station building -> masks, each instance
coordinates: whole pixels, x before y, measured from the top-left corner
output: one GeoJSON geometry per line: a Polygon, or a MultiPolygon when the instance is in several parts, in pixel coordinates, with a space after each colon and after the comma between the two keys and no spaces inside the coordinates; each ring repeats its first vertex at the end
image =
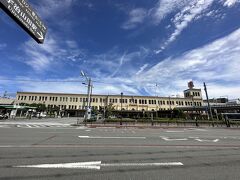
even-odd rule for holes
{"type": "MultiPolygon", "coordinates": [[[[184,97],[172,97],[144,96],[120,95],[122,94],[116,95],[99,95],[91,94],[91,105],[92,109],[100,110],[100,109],[112,104],[113,108],[117,111],[123,110],[126,111],[160,111],[171,110],[177,107],[190,107],[192,106],[199,107],[203,105],[203,102],[201,89],[195,89],[192,82],[188,83],[189,88],[184,91],[184,97]]],[[[87,94],[78,94],[56,93],[52,93],[30,92],[17,92],[15,104],[19,104],[23,103],[30,104],[36,103],[37,104],[45,104],[47,108],[52,108],[57,107],[62,111],[66,110],[77,111],[81,110],[85,110],[87,105],[87,94]]]]}

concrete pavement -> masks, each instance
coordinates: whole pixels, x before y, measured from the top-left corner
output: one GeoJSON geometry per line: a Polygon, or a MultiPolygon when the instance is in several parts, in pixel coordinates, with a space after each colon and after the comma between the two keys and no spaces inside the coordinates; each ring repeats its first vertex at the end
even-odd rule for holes
{"type": "Polygon", "coordinates": [[[210,128],[182,128],[160,129],[117,128],[92,128],[71,126],[66,128],[57,127],[45,128],[33,128],[25,127],[20,128],[12,126],[8,127],[0,127],[0,180],[17,179],[120,179],[131,179],[135,180],[156,179],[185,179],[218,179],[222,180],[229,179],[239,179],[240,175],[239,171],[240,165],[240,135],[239,130],[210,128]],[[182,163],[182,165],[176,165],[170,163],[182,163]]]}

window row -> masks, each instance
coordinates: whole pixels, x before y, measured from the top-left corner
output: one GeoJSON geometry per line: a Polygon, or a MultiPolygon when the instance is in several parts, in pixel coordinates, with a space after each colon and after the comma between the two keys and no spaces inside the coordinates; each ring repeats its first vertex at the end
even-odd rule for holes
{"type": "MultiPolygon", "coordinates": [[[[146,104],[154,105],[158,104],[159,105],[165,105],[188,106],[192,106],[193,104],[196,106],[200,106],[202,105],[201,102],[194,102],[194,103],[191,101],[180,101],[162,100],[142,99],[127,99],[109,98],[108,101],[108,103],[121,103],[126,104],[128,103],[133,104],[137,104],[148,105],[146,104]]],[[[29,101],[38,101],[42,102],[44,101],[58,102],[56,101],[65,102],[86,103],[88,100],[88,98],[68,97],[59,97],[49,96],[51,97],[45,96],[18,96],[18,100],[24,101],[28,100],[29,101]]],[[[91,98],[91,102],[94,103],[106,103],[107,99],[108,98],[91,98]]]]}

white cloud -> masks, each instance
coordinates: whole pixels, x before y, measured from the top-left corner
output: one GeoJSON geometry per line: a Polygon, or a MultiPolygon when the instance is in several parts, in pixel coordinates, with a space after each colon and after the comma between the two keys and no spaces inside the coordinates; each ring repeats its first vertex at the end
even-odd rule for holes
{"type": "MultiPolygon", "coordinates": [[[[174,94],[182,94],[182,91],[187,88],[187,82],[190,80],[194,80],[196,88],[203,88],[203,82],[207,82],[208,91],[210,97],[218,97],[228,95],[229,98],[240,98],[240,53],[239,55],[240,49],[240,29],[239,29],[229,35],[213,42],[200,48],[187,52],[179,57],[166,59],[146,71],[148,64],[144,64],[137,73],[125,77],[121,76],[115,77],[106,76],[102,73],[98,76],[94,78],[94,88],[93,90],[94,94],[120,94],[122,91],[125,94],[135,95],[146,94],[155,95],[156,92],[158,96],[168,96],[174,94]],[[158,86],[153,86],[156,82],[158,86]]],[[[66,81],[79,81],[79,83],[75,82],[63,83],[54,83],[24,82],[18,83],[19,89],[25,91],[61,92],[70,93],[86,93],[86,89],[80,82],[85,80],[76,77],[64,79],[66,81]]]]}
{"type": "Polygon", "coordinates": [[[222,0],[224,6],[231,7],[235,5],[236,3],[240,3],[240,0],[222,0]]]}
{"type": "Polygon", "coordinates": [[[73,3],[77,1],[75,0],[60,0],[62,1],[56,0],[42,0],[38,2],[36,2],[37,10],[41,17],[45,19],[46,18],[54,16],[52,15],[57,15],[57,14],[62,12],[65,11],[70,8],[73,3]]]}
{"type": "MultiPolygon", "coordinates": [[[[203,82],[214,84],[213,88],[210,85],[210,96],[215,97],[228,94],[231,97],[240,97],[240,89],[237,84],[239,84],[240,80],[240,53],[240,43],[238,40],[240,37],[240,28],[231,34],[221,39],[215,41],[198,49],[192,50],[179,57],[175,58],[169,58],[162,61],[147,71],[140,74],[136,79],[136,81],[146,84],[150,82],[158,82],[165,89],[164,93],[169,92],[173,93],[178,94],[180,89],[184,89],[186,82],[192,79],[201,87],[203,82]],[[222,87],[214,91],[214,87],[222,87]]],[[[150,91],[152,94],[154,93],[151,89],[150,91]]]]}
{"type": "Polygon", "coordinates": [[[156,53],[159,53],[167,47],[171,42],[175,41],[175,40],[188,25],[193,21],[196,16],[200,14],[209,7],[211,6],[214,0],[200,0],[183,8],[180,12],[176,14],[172,21],[175,27],[175,29],[173,33],[170,36],[164,43],[165,44],[161,45],[161,49],[157,50],[156,53]]]}
{"type": "Polygon", "coordinates": [[[141,68],[140,66],[140,70],[135,74],[138,75],[144,71],[148,66],[148,64],[144,64],[141,68]]]}
{"type": "Polygon", "coordinates": [[[124,76],[128,76],[129,74],[136,73],[136,67],[142,66],[141,65],[141,64],[149,54],[150,50],[144,47],[139,47],[136,51],[130,52],[125,51],[125,52],[120,51],[119,48],[115,47],[109,51],[105,53],[96,55],[91,56],[93,57],[88,57],[87,63],[86,65],[88,69],[93,69],[95,70],[91,73],[96,77],[100,76],[103,77],[111,77],[124,76]]]}
{"type": "Polygon", "coordinates": [[[132,29],[136,27],[137,25],[142,23],[145,19],[147,15],[147,11],[145,9],[141,8],[137,8],[132,10],[129,12],[129,18],[122,26],[123,29],[132,29]]]}
{"type": "Polygon", "coordinates": [[[0,45],[0,50],[5,49],[7,46],[7,44],[3,43],[1,44],[0,45]]]}
{"type": "Polygon", "coordinates": [[[177,10],[181,9],[187,5],[188,5],[192,2],[194,2],[197,0],[159,0],[155,7],[150,10],[151,15],[153,18],[155,23],[159,24],[165,17],[174,11],[179,11],[177,10]]]}
{"type": "MultiPolygon", "coordinates": [[[[187,88],[187,82],[193,79],[196,88],[203,88],[203,82],[206,82],[208,87],[210,97],[216,97],[228,95],[231,98],[239,98],[240,94],[240,65],[240,40],[240,28],[229,35],[204,46],[188,52],[178,57],[172,58],[168,58],[160,62],[151,68],[146,68],[150,65],[146,64],[139,67],[135,67],[130,71],[124,68],[121,68],[121,74],[117,76],[109,76],[110,72],[105,74],[103,70],[110,69],[114,72],[118,66],[120,59],[124,55],[116,53],[116,50],[104,55],[101,55],[101,59],[99,63],[101,67],[93,69],[98,73],[93,72],[94,88],[93,92],[96,94],[120,94],[120,92],[124,92],[124,94],[139,95],[153,95],[164,96],[182,94],[182,91],[187,88]],[[155,86],[156,82],[159,86],[155,86]],[[105,59],[105,62],[100,62],[105,59]]],[[[50,85],[46,83],[40,83],[33,82],[23,84],[20,86],[22,90],[29,91],[59,92],[78,93],[86,93],[86,88],[81,85],[81,83],[54,83],[50,85]]],[[[140,52],[125,54],[124,61],[131,61],[137,57],[142,57],[140,52]]],[[[82,80],[76,77],[65,79],[68,80],[82,80]]],[[[94,61],[95,67],[99,66],[94,61]]]]}
{"type": "Polygon", "coordinates": [[[67,64],[66,60],[74,61],[72,62],[83,60],[81,59],[85,56],[84,54],[84,50],[80,49],[74,41],[69,41],[63,42],[55,37],[48,35],[46,38],[45,43],[40,45],[35,43],[32,39],[24,43],[22,47],[22,51],[24,52],[25,58],[24,56],[25,61],[24,62],[28,65],[32,67],[36,72],[43,72],[48,70],[52,68],[53,63],[63,63],[63,61],[67,64]]]}

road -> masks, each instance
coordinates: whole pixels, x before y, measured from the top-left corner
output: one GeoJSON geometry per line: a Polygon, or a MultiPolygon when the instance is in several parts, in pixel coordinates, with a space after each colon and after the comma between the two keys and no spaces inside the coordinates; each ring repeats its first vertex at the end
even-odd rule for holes
{"type": "Polygon", "coordinates": [[[17,179],[15,180],[30,179],[98,179],[137,180],[156,179],[173,180],[212,179],[225,180],[227,179],[236,180],[240,179],[240,135],[239,130],[235,129],[199,128],[142,129],[130,128],[98,128],[76,127],[69,125],[63,121],[59,122],[29,121],[14,121],[12,122],[0,122],[0,180],[17,179]]]}

